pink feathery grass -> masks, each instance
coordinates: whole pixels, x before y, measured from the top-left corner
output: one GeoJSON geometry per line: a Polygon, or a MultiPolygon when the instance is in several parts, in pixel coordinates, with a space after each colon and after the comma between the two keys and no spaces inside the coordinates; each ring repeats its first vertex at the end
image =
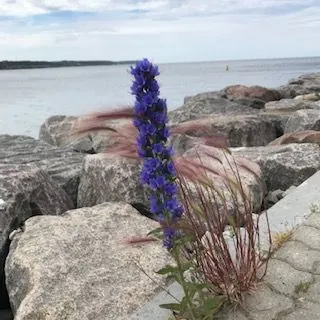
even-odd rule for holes
{"type": "MultiPolygon", "coordinates": [[[[184,232],[191,233],[193,241],[190,243],[192,250],[183,251],[188,260],[195,260],[198,267],[197,275],[200,282],[209,283],[214,294],[227,296],[230,302],[242,302],[243,294],[254,291],[256,284],[264,277],[267,267],[267,263],[271,253],[271,236],[269,230],[269,252],[260,252],[259,214],[254,220],[252,203],[244,191],[240,176],[238,167],[231,168],[234,175],[232,183],[238,185],[236,189],[232,187],[226,189],[232,195],[227,199],[215,184],[215,180],[205,179],[208,174],[216,171],[203,166],[196,175],[195,164],[192,164],[193,169],[188,172],[187,163],[180,166],[181,162],[177,167],[178,177],[178,183],[181,190],[184,210],[183,223],[184,232]],[[227,240],[224,231],[227,223],[234,236],[227,240]],[[229,211],[230,201],[233,208],[233,215],[228,217],[229,211]]],[[[224,183],[228,184],[228,179],[226,175],[222,175],[224,183]]]]}
{"type": "MultiPolygon", "coordinates": [[[[207,136],[199,139],[202,146],[208,146],[198,151],[196,147],[193,156],[187,153],[180,157],[172,157],[177,173],[176,183],[179,189],[179,198],[184,210],[183,218],[174,227],[182,231],[192,239],[188,245],[189,250],[182,250],[181,254],[187,259],[196,263],[196,276],[200,282],[210,284],[213,293],[227,296],[230,301],[241,301],[244,294],[252,291],[265,274],[271,251],[271,237],[269,228],[268,233],[270,245],[270,250],[263,253],[259,252],[260,241],[259,222],[259,215],[254,220],[252,202],[243,185],[240,170],[252,175],[259,180],[261,176],[260,167],[245,159],[231,157],[226,138],[218,136],[207,136]],[[235,236],[227,240],[225,234],[226,224],[235,236]]],[[[135,139],[137,135],[137,129],[130,123],[111,125],[110,120],[133,119],[132,109],[127,108],[123,110],[92,114],[82,120],[75,129],[74,134],[83,134],[95,131],[107,131],[115,143],[105,152],[110,155],[138,159],[135,139]]],[[[151,236],[127,239],[125,243],[132,245],[156,241],[151,236]]],[[[192,127],[176,126],[170,130],[172,134],[183,134],[188,132],[192,127]]],[[[198,125],[194,123],[193,128],[198,125]]]]}

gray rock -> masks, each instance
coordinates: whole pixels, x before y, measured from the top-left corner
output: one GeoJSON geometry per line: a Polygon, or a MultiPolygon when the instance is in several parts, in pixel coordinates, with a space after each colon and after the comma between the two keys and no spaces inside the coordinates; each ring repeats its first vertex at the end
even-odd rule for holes
{"type": "Polygon", "coordinates": [[[268,190],[272,191],[278,189],[285,190],[293,185],[297,186],[303,182],[319,170],[320,170],[320,149],[319,145],[306,143],[307,144],[291,144],[276,146],[272,146],[244,148],[231,148],[233,154],[237,156],[242,156],[259,164],[263,173],[263,177],[267,184],[268,190]]]}
{"type": "Polygon", "coordinates": [[[232,98],[241,100],[239,99],[250,100],[259,100],[263,102],[267,102],[277,100],[279,100],[281,97],[278,91],[273,89],[269,89],[264,87],[258,86],[253,86],[249,87],[241,85],[234,85],[227,87],[223,90],[229,99],[232,98]]]}
{"type": "Polygon", "coordinates": [[[184,154],[185,152],[193,147],[202,143],[201,139],[184,134],[175,134],[170,137],[170,142],[173,146],[174,154],[179,156],[184,154]]]}
{"type": "Polygon", "coordinates": [[[308,130],[304,131],[290,132],[283,135],[270,143],[270,145],[282,145],[292,143],[314,143],[320,145],[320,131],[311,130],[308,130]]]}
{"type": "Polygon", "coordinates": [[[0,135],[0,163],[16,165],[32,163],[43,170],[69,194],[74,203],[76,204],[77,192],[80,176],[82,162],[84,155],[77,152],[74,152],[67,148],[60,148],[52,146],[46,143],[27,136],[20,136],[0,135]]]}
{"type": "Polygon", "coordinates": [[[292,113],[283,111],[275,112],[265,110],[261,110],[261,113],[260,111],[259,116],[266,120],[272,122],[276,129],[278,138],[284,134],[285,127],[288,120],[292,113]]]}
{"type": "MultiPolygon", "coordinates": [[[[116,143],[116,139],[112,134],[112,132],[100,130],[76,135],[75,131],[83,126],[86,127],[94,124],[86,117],[75,117],[71,116],[57,115],[58,116],[53,116],[47,119],[40,129],[39,135],[39,139],[55,146],[62,147],[66,147],[71,150],[91,154],[103,152],[116,143]]],[[[104,121],[102,125],[114,128],[119,128],[124,124],[128,123],[128,120],[112,120],[108,121],[104,121]]]]}
{"type": "Polygon", "coordinates": [[[291,112],[303,109],[320,109],[320,106],[316,103],[308,101],[303,100],[287,99],[282,99],[278,101],[274,101],[266,103],[265,106],[266,111],[276,111],[274,112],[284,111],[291,112]]]}
{"type": "Polygon", "coordinates": [[[261,116],[239,115],[229,115],[227,116],[210,116],[200,119],[185,122],[179,125],[180,128],[185,128],[185,134],[196,137],[208,136],[209,137],[222,136],[226,138],[231,147],[250,146],[260,146],[265,145],[272,141],[278,137],[278,124],[270,118],[261,116]]]}
{"type": "Polygon", "coordinates": [[[294,191],[297,187],[298,186],[291,186],[286,190],[284,191],[283,196],[284,197],[288,195],[294,191]]]}
{"type": "Polygon", "coordinates": [[[55,146],[61,146],[65,145],[69,143],[71,138],[70,135],[73,126],[76,119],[77,118],[72,116],[58,115],[54,115],[45,120],[45,122],[41,125],[39,133],[39,139],[48,143],[55,146]]]}
{"type": "Polygon", "coordinates": [[[313,130],[320,131],[320,109],[318,110],[313,110],[309,109],[311,110],[300,110],[295,112],[288,120],[286,124],[285,131],[285,133],[301,131],[309,130],[313,130]]]}
{"type": "Polygon", "coordinates": [[[276,203],[283,198],[284,194],[284,191],[280,189],[276,189],[278,190],[270,191],[269,191],[266,197],[266,201],[267,201],[268,208],[275,204],[276,203]]]}
{"type": "Polygon", "coordinates": [[[39,139],[48,143],[55,146],[62,147],[68,146],[71,150],[88,153],[93,153],[93,143],[92,139],[89,134],[78,136],[73,135],[73,130],[77,120],[77,118],[72,116],[56,115],[50,117],[41,125],[39,133],[39,139]]]}
{"type": "MultiPolygon", "coordinates": [[[[91,206],[108,201],[124,201],[134,205],[141,213],[140,206],[148,207],[148,200],[144,189],[139,181],[140,171],[140,167],[139,162],[121,158],[114,158],[101,155],[88,155],[85,159],[79,187],[78,200],[78,207],[84,207],[91,206]]],[[[252,198],[253,205],[256,211],[260,207],[265,194],[265,189],[264,182],[259,177],[261,173],[258,165],[237,156],[236,162],[245,166],[239,171],[243,181],[243,188],[246,189],[252,198]],[[245,170],[246,165],[251,170],[245,170]],[[250,172],[252,169],[254,173],[250,172]]],[[[208,165],[212,166],[214,170],[219,169],[223,172],[225,168],[234,179],[234,172],[228,168],[228,164],[234,160],[226,156],[220,149],[199,144],[195,144],[193,148],[185,147],[188,151],[182,154],[185,159],[197,159],[197,152],[202,148],[208,148],[209,151],[219,155],[222,160],[223,165],[215,159],[208,159],[208,165]]],[[[224,192],[229,193],[224,184],[220,185],[224,192]]],[[[200,161],[205,161],[204,155],[200,161]]],[[[213,177],[213,183],[217,179],[213,177]]]]}
{"type": "Polygon", "coordinates": [[[124,240],[137,236],[144,236],[151,230],[159,226],[154,222],[140,215],[129,205],[122,203],[106,203],[95,207],[72,210],[60,217],[44,216],[33,217],[26,222],[24,232],[15,237],[11,245],[9,255],[6,262],[6,281],[11,303],[16,320],[43,319],[94,320],[125,320],[136,309],[145,303],[159,290],[159,286],[164,284],[164,277],[155,274],[154,272],[172,261],[160,242],[153,242],[142,245],[127,245],[124,240]],[[140,268],[154,279],[158,284],[151,280],[142,272],[140,268]]]}
{"type": "Polygon", "coordinates": [[[138,161],[117,157],[113,157],[102,154],[98,154],[96,155],[89,155],[85,157],[78,192],[78,207],[84,207],[91,206],[105,202],[116,201],[123,201],[131,203],[147,204],[147,201],[144,190],[139,181],[140,171],[140,166],[138,161]]]}
{"type": "Polygon", "coordinates": [[[294,99],[308,101],[312,101],[316,102],[320,100],[320,93],[316,92],[315,92],[313,93],[312,93],[301,95],[296,96],[294,99]]]}
{"type": "Polygon", "coordinates": [[[208,92],[196,95],[187,99],[187,102],[182,106],[168,113],[169,118],[171,122],[175,124],[208,116],[209,115],[239,115],[259,113],[258,109],[245,105],[240,102],[231,101],[223,97],[219,94],[215,92],[208,92]]]}
{"type": "Polygon", "coordinates": [[[20,226],[30,217],[34,215],[59,215],[74,207],[70,198],[63,189],[44,172],[33,165],[24,165],[0,164],[0,197],[2,204],[0,211],[0,280],[2,278],[4,263],[6,257],[9,234],[20,226]]]}
{"type": "MultiPolygon", "coordinates": [[[[225,152],[221,149],[209,146],[198,145],[186,152],[183,156],[188,160],[192,160],[197,164],[204,166],[208,168],[205,176],[210,182],[214,188],[220,192],[215,194],[217,200],[216,203],[220,209],[220,214],[223,212],[225,203],[227,205],[228,213],[234,212],[236,204],[234,199],[238,199],[239,208],[243,206],[243,200],[248,201],[252,206],[252,211],[256,212],[260,210],[262,202],[266,193],[266,188],[259,165],[245,159],[244,157],[231,155],[225,152]],[[241,182],[241,188],[235,188],[235,184],[239,186],[241,182]],[[244,195],[239,191],[242,190],[244,195]]],[[[193,179],[189,177],[190,190],[193,190],[193,179]]],[[[209,194],[205,186],[204,193],[208,193],[209,198],[213,198],[210,190],[209,194]]],[[[198,192],[194,190],[194,199],[197,199],[198,192]]],[[[199,178],[200,172],[199,170],[196,178],[199,178]]],[[[210,201],[216,202],[212,199],[210,201]]]]}
{"type": "Polygon", "coordinates": [[[298,77],[289,81],[287,85],[284,85],[277,89],[281,94],[282,98],[294,98],[295,96],[308,94],[311,93],[320,93],[320,73],[312,73],[308,74],[305,74],[298,77]]]}

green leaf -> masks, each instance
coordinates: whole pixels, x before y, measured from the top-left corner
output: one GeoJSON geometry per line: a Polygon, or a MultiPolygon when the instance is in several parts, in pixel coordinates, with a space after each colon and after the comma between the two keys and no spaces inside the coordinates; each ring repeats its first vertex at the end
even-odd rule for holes
{"type": "Polygon", "coordinates": [[[181,301],[180,305],[181,307],[180,311],[182,312],[187,310],[188,306],[188,301],[185,295],[181,301]]]}
{"type": "Polygon", "coordinates": [[[157,271],[156,272],[156,273],[161,275],[172,274],[176,274],[179,270],[177,266],[166,265],[166,266],[161,269],[157,271]]]}
{"type": "Polygon", "coordinates": [[[146,235],[148,236],[153,236],[158,239],[163,239],[163,230],[160,226],[160,228],[157,228],[151,231],[146,235]]]}
{"type": "Polygon", "coordinates": [[[178,311],[180,312],[181,307],[180,303],[171,303],[167,304],[162,304],[158,306],[161,308],[166,309],[174,311],[178,311]]]}
{"type": "Polygon", "coordinates": [[[184,245],[185,244],[190,243],[193,239],[194,238],[190,235],[186,235],[181,237],[180,237],[174,241],[174,248],[172,249],[176,250],[180,247],[184,245]]]}
{"type": "Polygon", "coordinates": [[[211,315],[217,312],[221,307],[225,301],[225,298],[216,296],[216,297],[209,298],[204,301],[203,305],[204,311],[206,315],[211,315]]]}
{"type": "Polygon", "coordinates": [[[190,269],[193,265],[194,264],[190,261],[189,260],[188,262],[181,264],[181,271],[184,272],[190,269]]]}
{"type": "Polygon", "coordinates": [[[209,289],[213,286],[209,284],[198,283],[190,282],[186,282],[186,287],[187,285],[188,289],[194,289],[198,291],[202,291],[204,289],[209,289]]]}

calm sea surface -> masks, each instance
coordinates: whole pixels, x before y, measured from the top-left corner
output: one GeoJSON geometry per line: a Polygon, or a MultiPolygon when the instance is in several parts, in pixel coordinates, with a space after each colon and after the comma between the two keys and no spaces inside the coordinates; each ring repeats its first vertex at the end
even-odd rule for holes
{"type": "MultiPolygon", "coordinates": [[[[0,125],[0,134],[22,134],[37,137],[40,125],[50,116],[59,114],[66,115],[81,115],[89,112],[110,109],[133,102],[133,98],[129,92],[131,77],[128,73],[129,65],[116,66],[82,67],[47,69],[19,70],[0,71],[0,108],[1,112],[0,125]]],[[[259,60],[169,64],[160,65],[161,74],[159,80],[161,87],[161,96],[167,99],[169,109],[173,109],[182,105],[184,97],[201,92],[219,90],[230,84],[260,85],[270,87],[275,87],[286,83],[289,79],[304,73],[315,72],[320,72],[320,57],[314,58],[259,60]],[[225,64],[229,64],[229,72],[225,71],[225,64]]]]}

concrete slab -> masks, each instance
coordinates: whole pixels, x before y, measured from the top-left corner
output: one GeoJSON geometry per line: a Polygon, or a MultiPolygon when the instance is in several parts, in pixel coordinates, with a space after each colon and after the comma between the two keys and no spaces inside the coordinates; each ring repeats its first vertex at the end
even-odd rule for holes
{"type": "Polygon", "coordinates": [[[282,319],[289,320],[299,320],[303,319],[308,320],[319,320],[320,318],[320,305],[306,301],[302,302],[299,308],[282,319]]]}
{"type": "MultiPolygon", "coordinates": [[[[161,304],[168,303],[172,303],[176,302],[167,292],[163,291],[153,298],[151,302],[145,305],[130,317],[130,320],[167,320],[171,314],[170,310],[163,309],[158,306],[161,304]]],[[[171,284],[167,289],[171,294],[179,300],[181,300],[183,296],[183,291],[180,285],[176,283],[171,284]]]]}
{"type": "Polygon", "coordinates": [[[311,274],[306,272],[299,271],[295,269],[287,263],[285,262],[274,259],[271,259],[268,267],[267,274],[264,279],[264,281],[271,285],[277,291],[287,295],[294,296],[297,286],[302,283],[313,283],[313,278],[311,274]]]}
{"type": "Polygon", "coordinates": [[[272,256],[277,259],[283,260],[290,264],[294,268],[301,271],[308,272],[315,272],[314,267],[316,264],[320,263],[320,251],[311,249],[300,242],[296,241],[289,241],[272,256]]]}
{"type": "MultiPolygon", "coordinates": [[[[310,213],[312,207],[316,206],[320,206],[320,170],[318,172],[301,184],[285,197],[268,210],[268,218],[270,227],[272,234],[286,232],[295,228],[305,222],[310,213]]],[[[262,248],[265,249],[268,247],[267,231],[268,231],[265,215],[262,215],[260,222],[260,228],[262,237],[261,242],[262,248]]]]}
{"type": "Polygon", "coordinates": [[[305,226],[301,226],[298,230],[295,231],[293,236],[292,237],[293,241],[294,240],[300,241],[308,246],[313,249],[318,250],[320,247],[320,229],[318,229],[314,227],[305,226]]]}
{"type": "Polygon", "coordinates": [[[260,288],[245,300],[243,304],[245,309],[250,313],[250,319],[255,320],[267,320],[278,319],[278,314],[283,313],[288,313],[294,310],[294,301],[291,299],[282,295],[277,294],[271,290],[267,286],[263,286],[260,288]]]}

